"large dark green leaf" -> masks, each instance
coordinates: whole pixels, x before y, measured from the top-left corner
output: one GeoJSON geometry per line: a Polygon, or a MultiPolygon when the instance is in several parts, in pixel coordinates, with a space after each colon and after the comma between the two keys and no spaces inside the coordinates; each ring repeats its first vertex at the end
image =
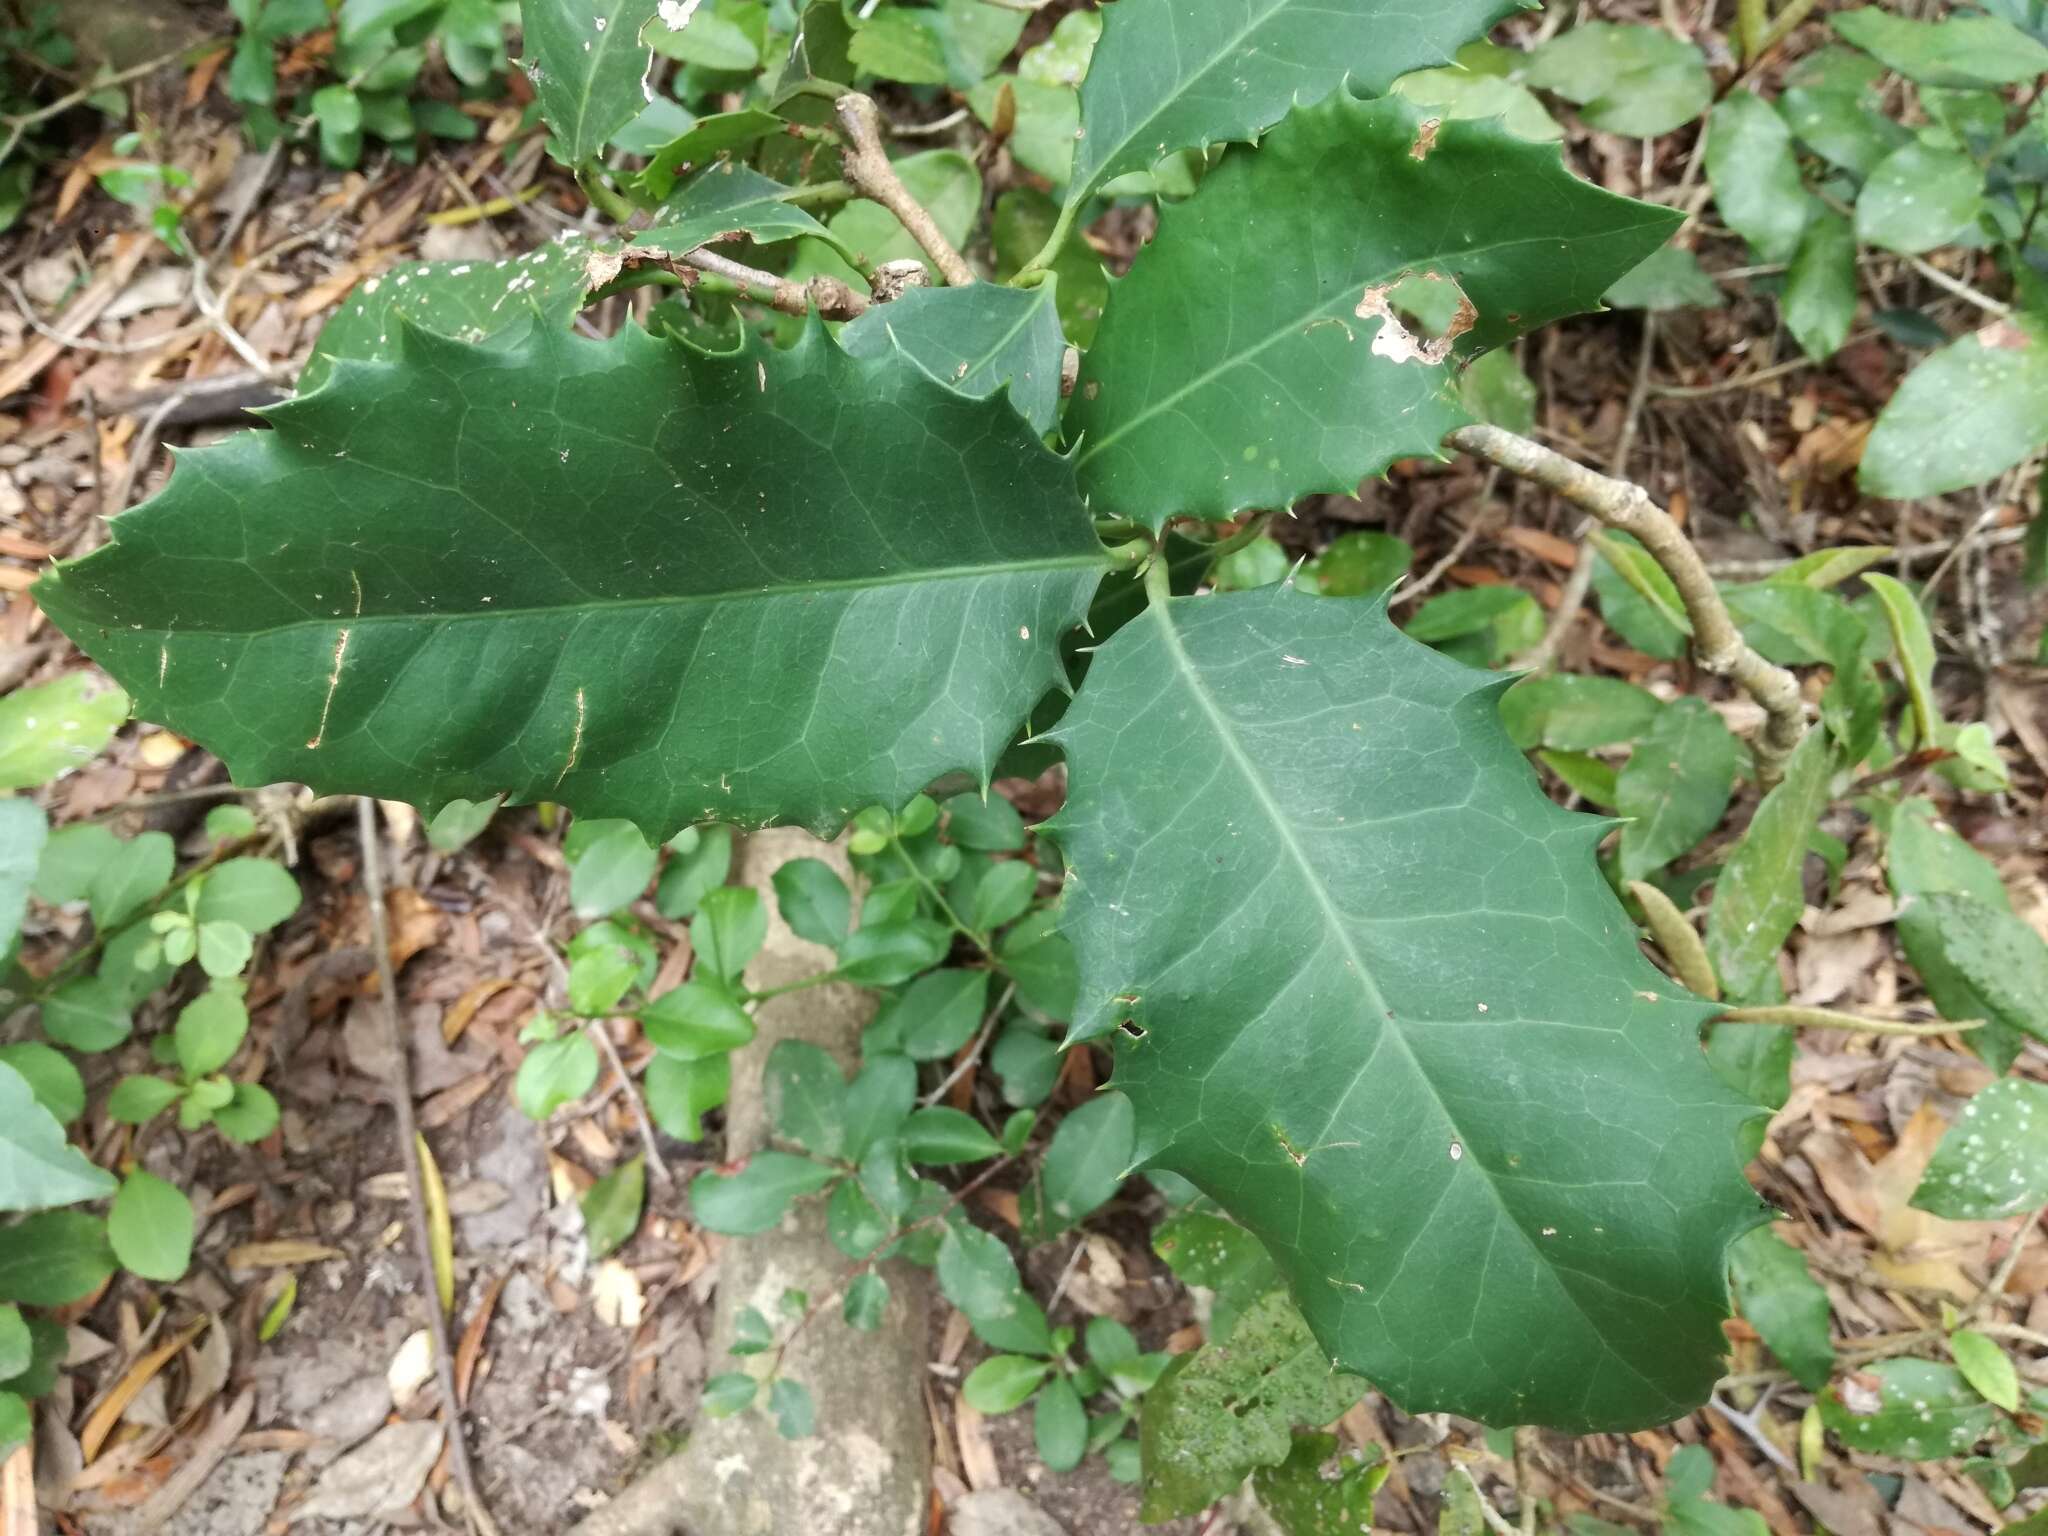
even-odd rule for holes
{"type": "Polygon", "coordinates": [[[1498,122],[1445,121],[1430,131],[1420,110],[1397,98],[1364,102],[1343,91],[1279,125],[1257,150],[1232,151],[1185,206],[1164,210],[1159,234],[1113,293],[1068,413],[1084,482],[1097,510],[1159,524],[1175,513],[1222,518],[1247,507],[1284,507],[1311,491],[1351,492],[1398,457],[1439,455],[1443,433],[1466,422],[1452,364],[1565,314],[1598,308],[1602,292],[1667,239],[1678,215],[1613,196],[1568,174],[1555,147],[1517,139],[1498,122]],[[1440,347],[1414,336],[1389,307],[1403,278],[1426,274],[1445,280],[1425,286],[1465,302],[1440,347]]]}
{"type": "Polygon", "coordinates": [[[1398,0],[1351,0],[1338,6],[1323,0],[1121,0],[1105,12],[1103,33],[1081,88],[1082,127],[1067,202],[1075,208],[1116,175],[1148,169],[1173,151],[1254,138],[1298,104],[1324,96],[1348,77],[1354,87],[1378,93],[1407,71],[1448,63],[1459,47],[1517,8],[1516,0],[1436,0],[1423,8],[1398,0]]]}
{"type": "Polygon", "coordinates": [[[573,166],[598,154],[617,131],[633,119],[646,104],[641,85],[654,60],[639,35],[657,11],[656,0],[520,0],[527,72],[562,159],[573,166]]]}
{"type": "Polygon", "coordinates": [[[1071,801],[1054,824],[1073,875],[1062,915],[1083,969],[1076,1033],[1120,1032],[1117,1083],[1138,1111],[1138,1156],[1190,1178],[1267,1243],[1327,1355],[1415,1411],[1445,1409],[1496,1423],[1544,1423],[1578,1430],[1665,1422],[1702,1402],[1720,1370],[1726,1245],[1760,1214],[1738,1168],[1736,1129],[1751,1112],[1714,1081],[1695,1040],[1709,1006],[1675,992],[1643,957],[1592,856],[1605,824],[1553,806],[1498,722],[1499,682],[1401,637],[1377,603],[1310,598],[1283,586],[1156,605],[1104,645],[1056,738],[1070,757],[1071,801]]]}
{"type": "Polygon", "coordinates": [[[42,584],[43,608],[138,696],[141,713],[209,744],[245,784],[287,779],[435,805],[454,798],[555,799],[590,817],[627,816],[664,835],[693,822],[838,824],[861,804],[902,800],[955,767],[986,775],[1030,706],[1058,677],[1058,634],[1082,615],[1105,562],[1063,462],[1003,403],[963,399],[899,356],[851,359],[814,324],[795,349],[710,356],[633,328],[597,344],[538,325],[511,347],[488,351],[409,329],[398,361],[338,364],[330,386],[272,413],[275,427],[187,457],[164,496],[115,523],[111,545],[42,584]]]}

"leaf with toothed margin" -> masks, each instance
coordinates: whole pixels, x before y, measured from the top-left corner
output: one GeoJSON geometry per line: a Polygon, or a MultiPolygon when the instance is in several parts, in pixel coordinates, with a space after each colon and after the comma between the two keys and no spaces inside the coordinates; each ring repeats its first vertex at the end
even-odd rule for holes
{"type": "Polygon", "coordinates": [[[1082,969],[1074,1033],[1115,1036],[1117,1086],[1136,1106],[1139,1159],[1187,1177],[1266,1243],[1327,1356],[1405,1407],[1584,1432],[1660,1425],[1701,1405],[1721,1371],[1727,1245],[1765,1214],[1742,1175],[1736,1132],[1755,1113],[1714,1079],[1697,1041],[1712,1006],[1678,991],[1640,955],[1628,919],[1596,867],[1593,847],[1613,823],[1565,812],[1546,799],[1498,719],[1497,698],[1510,680],[1469,669],[1400,635],[1378,602],[1313,598],[1285,586],[1154,604],[1101,647],[1055,739],[1067,755],[1071,798],[1050,827],[1071,871],[1061,917],[1082,969]]]}
{"type": "Polygon", "coordinates": [[[588,259],[611,249],[580,238],[573,230],[557,242],[506,260],[407,262],[357,284],[323,327],[298,380],[298,393],[307,395],[326,381],[338,360],[389,361],[397,357],[405,324],[464,342],[501,345],[524,333],[535,320],[566,331],[594,284],[588,259]]]}
{"type": "Polygon", "coordinates": [[[911,288],[888,304],[873,307],[841,331],[840,342],[855,356],[871,356],[896,345],[946,387],[978,399],[1007,389],[1010,403],[1039,433],[1049,433],[1057,422],[1065,341],[1058,316],[1052,279],[1035,288],[1022,290],[985,282],[959,288],[911,288]]]}
{"type": "Polygon", "coordinates": [[[1033,702],[1057,679],[1059,635],[1081,617],[1107,563],[1063,461],[1005,404],[954,395],[901,355],[852,359],[813,320],[790,352],[754,341],[724,356],[631,329],[600,343],[537,324],[503,348],[472,347],[408,327],[392,362],[339,362],[327,387],[268,413],[274,428],[185,455],[165,494],[114,521],[109,545],[38,584],[42,609],[130,690],[141,713],[207,745],[243,784],[285,780],[431,805],[461,799],[555,800],[591,817],[628,817],[661,838],[692,822],[794,822],[828,832],[866,803],[901,803],[942,773],[965,768],[983,779],[1033,702]]]}
{"type": "Polygon", "coordinates": [[[1115,176],[1148,169],[1175,151],[1255,138],[1297,105],[1324,96],[1348,79],[1355,89],[1379,93],[1408,71],[1449,64],[1461,45],[1485,35],[1495,23],[1521,6],[1513,0],[1356,0],[1333,6],[1326,0],[1123,0],[1105,9],[1103,30],[1081,87],[1081,127],[1068,194],[1069,208],[1078,208],[1115,176]]]}
{"type": "Polygon", "coordinates": [[[1156,528],[1176,513],[1222,519],[1247,508],[1284,508],[1309,492],[1350,493],[1397,458],[1440,456],[1443,434],[1471,419],[1459,402],[1455,367],[1559,316],[1598,308],[1604,290],[1666,241],[1680,215],[1612,195],[1570,174],[1556,146],[1520,140],[1498,121],[1436,121],[1399,97],[1364,102],[1342,91],[1289,117],[1255,149],[1231,150],[1187,203],[1162,211],[1159,233],[1114,288],[1066,416],[1085,489],[1097,514],[1130,517],[1156,528]],[[1425,341],[1417,312],[1434,298],[1447,322],[1425,341]]]}
{"type": "Polygon", "coordinates": [[[575,167],[603,151],[614,134],[643,110],[651,98],[646,81],[656,60],[639,36],[657,11],[657,0],[521,0],[520,9],[526,69],[544,118],[552,132],[555,151],[564,163],[575,167]]]}

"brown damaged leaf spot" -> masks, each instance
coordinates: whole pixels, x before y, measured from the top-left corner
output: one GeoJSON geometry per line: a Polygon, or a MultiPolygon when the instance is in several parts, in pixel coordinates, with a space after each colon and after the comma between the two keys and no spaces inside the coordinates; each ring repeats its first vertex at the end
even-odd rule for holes
{"type": "Polygon", "coordinates": [[[1415,137],[1409,149],[1410,158],[1419,162],[1425,160],[1434,147],[1443,120],[1436,118],[1423,120],[1419,126],[1415,137]]]}
{"type": "Polygon", "coordinates": [[[2025,350],[2031,343],[2031,338],[2022,328],[2008,320],[2000,319],[1978,330],[1975,335],[1980,345],[1987,349],[2004,350],[2025,350]]]}
{"type": "Polygon", "coordinates": [[[1479,314],[1455,280],[1433,272],[1424,275],[1433,280],[1449,283],[1458,294],[1457,307],[1440,337],[1421,339],[1396,315],[1390,296],[1414,273],[1404,272],[1390,282],[1368,286],[1354,313],[1360,319],[1378,318],[1382,322],[1374,338],[1371,351],[1398,364],[1411,362],[1441,366],[1449,357],[1457,339],[1473,329],[1479,314]]]}

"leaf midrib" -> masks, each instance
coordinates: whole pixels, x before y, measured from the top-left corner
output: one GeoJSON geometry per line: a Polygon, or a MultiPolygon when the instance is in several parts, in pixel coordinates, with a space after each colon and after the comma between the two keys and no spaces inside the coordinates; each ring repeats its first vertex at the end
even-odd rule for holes
{"type": "MultiPolygon", "coordinates": [[[[1169,612],[1173,605],[1203,599],[1175,598],[1147,606],[1159,627],[1175,668],[1209,721],[1228,758],[1239,773],[1257,807],[1273,825],[1280,844],[1306,883],[1329,930],[1333,933],[1375,1017],[1383,1020],[1382,1037],[1392,1035],[1418,1080],[1427,1087],[1431,1102],[1462,1146],[1472,1145],[1443,1099],[1373,977],[1351,939],[1340,912],[1256,764],[1239,744],[1235,733],[1182,644],[1169,612]]],[[[1474,1159],[1474,1169],[1495,1205],[1499,1221],[1514,1230],[1594,1336],[1604,1340],[1603,1331],[1509,1207],[1491,1174],[1474,1159]]],[[[1655,1391],[1666,1392],[1611,1346],[1606,1353],[1655,1391]]]]}
{"type": "Polygon", "coordinates": [[[713,593],[676,594],[643,598],[613,598],[520,607],[431,610],[310,616],[258,629],[232,630],[163,625],[176,636],[242,637],[253,640],[305,628],[355,627],[383,623],[441,623],[464,620],[545,617],[561,614],[718,604],[850,590],[869,590],[927,582],[971,580],[1014,574],[1108,568],[1105,555],[1090,553],[995,565],[950,567],[896,573],[874,578],[840,578],[796,584],[773,584],[713,593]]]}

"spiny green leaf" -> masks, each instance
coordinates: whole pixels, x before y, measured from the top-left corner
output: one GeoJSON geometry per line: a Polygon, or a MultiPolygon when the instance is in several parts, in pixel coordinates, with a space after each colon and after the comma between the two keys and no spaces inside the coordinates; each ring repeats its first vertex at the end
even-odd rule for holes
{"type": "Polygon", "coordinates": [[[1241,1319],[1227,1347],[1212,1343],[1176,1361],[1145,1399],[1140,1431],[1146,1483],[1141,1517],[1149,1523],[1197,1512],[1235,1488],[1253,1468],[1284,1463],[1293,1448],[1292,1430],[1330,1423],[1363,1395],[1367,1383],[1336,1371],[1294,1305],[1278,1292],[1265,1297],[1241,1319]]]}
{"type": "Polygon", "coordinates": [[[645,104],[640,85],[652,62],[639,34],[656,12],[656,0],[521,0],[520,10],[528,76],[564,162],[574,166],[599,154],[614,134],[636,116],[645,104]]]}
{"type": "Polygon", "coordinates": [[[949,768],[987,774],[1029,708],[1059,676],[1058,635],[1081,616],[1105,563],[1064,462],[1004,405],[962,399],[898,356],[852,360],[814,324],[794,350],[710,356],[632,328],[600,344],[537,326],[510,348],[484,351],[411,330],[400,362],[338,365],[332,385],[272,413],[276,428],[187,456],[167,493],[116,523],[111,544],[40,585],[43,608],[140,695],[145,713],[210,744],[245,783],[293,780],[430,804],[453,798],[555,799],[588,816],[627,815],[661,836],[698,820],[836,827],[861,803],[899,802],[949,768]]]}
{"type": "Polygon", "coordinates": [[[471,343],[509,345],[540,316],[540,323],[565,331],[593,284],[586,263],[595,249],[576,231],[568,231],[555,243],[510,259],[408,263],[359,283],[323,327],[297,383],[302,396],[327,382],[339,360],[394,361],[400,354],[408,326],[471,343]]]}
{"type": "Polygon", "coordinates": [[[1449,63],[1456,49],[1517,8],[1516,0],[1441,0],[1421,10],[1390,0],[1354,0],[1338,8],[1312,0],[1122,0],[1105,12],[1103,32],[1081,87],[1082,136],[1076,148],[1068,203],[1077,208],[1114,176],[1148,169],[1174,151],[1255,138],[1298,104],[1321,98],[1347,79],[1358,89],[1378,93],[1408,71],[1449,63]]]}
{"type": "Polygon", "coordinates": [[[37,1100],[28,1080],[12,1066],[0,1062],[0,1211],[35,1210],[99,1198],[113,1191],[116,1182],[67,1141],[57,1118],[37,1100]]]}
{"type": "Polygon", "coordinates": [[[983,282],[961,289],[912,288],[887,305],[876,305],[846,327],[839,339],[850,355],[867,358],[897,346],[942,385],[975,399],[1006,391],[1009,402],[1040,434],[1050,432],[1058,420],[1064,340],[1055,301],[1056,281],[1049,280],[1028,291],[983,282]]]}
{"type": "Polygon", "coordinates": [[[629,248],[679,257],[701,246],[744,234],[764,243],[807,235],[836,243],[829,230],[804,209],[787,200],[792,189],[749,168],[725,160],[698,176],[665,202],[652,227],[631,237],[629,248]]]}
{"type": "Polygon", "coordinates": [[[1644,959],[1591,854],[1605,826],[1549,803],[1497,720],[1498,681],[1401,638],[1380,608],[1271,589],[1158,604],[1103,646],[1057,738],[1069,755],[1072,796],[1054,826],[1073,874],[1062,916],[1082,961],[1077,1035],[1122,1031],[1116,1082],[1137,1108],[1139,1157],[1193,1180],[1272,1250],[1326,1354],[1410,1408],[1575,1428],[1660,1423],[1702,1402],[1720,1372],[1726,1246],[1759,1212],[1739,1171],[1735,1129],[1748,1114],[1699,1060],[1695,1030],[1710,1008],[1673,990],[1644,959]]]}
{"type": "Polygon", "coordinates": [[[1449,358],[1468,358],[1562,315],[1598,307],[1601,293],[1670,236],[1677,215],[1615,197],[1569,175],[1553,146],[1526,143],[1495,122],[1444,122],[1430,130],[1418,108],[1397,98],[1363,102],[1343,90],[1277,126],[1257,150],[1232,150],[1187,204],[1164,211],[1159,233],[1115,290],[1068,411],[1084,485],[1097,511],[1159,525],[1174,513],[1223,518],[1247,507],[1282,507],[1313,491],[1349,492],[1397,458],[1440,455],[1442,434],[1466,421],[1449,358]],[[1448,293],[1456,312],[1442,340],[1422,341],[1397,315],[1391,297],[1404,279],[1424,276],[1448,293]],[[1216,273],[1257,266],[1258,280],[1218,285],[1216,273]]]}

